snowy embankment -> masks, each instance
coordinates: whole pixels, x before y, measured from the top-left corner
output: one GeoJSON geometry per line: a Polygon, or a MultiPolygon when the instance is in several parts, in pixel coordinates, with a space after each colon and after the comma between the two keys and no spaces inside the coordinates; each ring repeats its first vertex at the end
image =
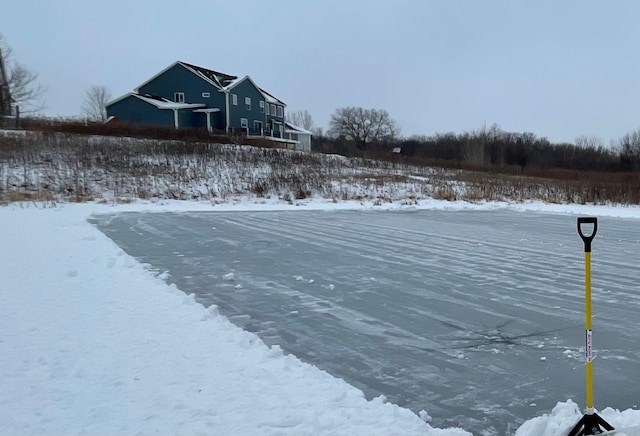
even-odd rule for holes
{"type": "MultiPolygon", "coordinates": [[[[231,324],[213,308],[206,309],[133,259],[85,220],[92,213],[132,210],[197,210],[291,208],[288,204],[252,204],[217,206],[202,203],[174,202],[166,204],[137,204],[114,206],[91,204],[67,204],[47,210],[36,204],[13,204],[0,208],[2,285],[0,297],[0,434],[239,434],[466,435],[461,429],[434,429],[409,410],[385,402],[382,397],[368,401],[361,391],[289,355],[285,356],[277,346],[268,348],[258,337],[231,324]]],[[[562,399],[549,415],[535,418],[522,425],[517,436],[566,434],[583,413],[572,400],[562,399]]],[[[560,208],[534,204],[514,206],[484,204],[483,208],[507,207],[616,216],[640,217],[638,208],[560,208]]],[[[621,412],[608,408],[600,414],[617,428],[640,423],[640,412],[632,410],[621,412]]],[[[306,202],[292,208],[316,208],[361,207],[354,203],[306,202]]],[[[467,203],[425,202],[417,207],[471,208],[467,203]]]]}
{"type": "Polygon", "coordinates": [[[278,347],[268,348],[258,337],[236,327],[212,308],[207,310],[179,290],[165,284],[85,221],[89,213],[107,208],[93,205],[68,205],[53,209],[39,210],[12,205],[0,209],[3,283],[0,299],[0,433],[5,434],[399,434],[428,434],[430,427],[410,411],[377,399],[368,402],[359,390],[291,356],[285,356],[278,347]]]}

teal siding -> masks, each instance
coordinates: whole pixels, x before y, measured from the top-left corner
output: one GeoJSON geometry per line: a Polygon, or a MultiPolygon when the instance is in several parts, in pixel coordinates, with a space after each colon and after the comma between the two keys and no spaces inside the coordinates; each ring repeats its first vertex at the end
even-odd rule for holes
{"type": "Polygon", "coordinates": [[[273,129],[277,134],[284,122],[284,105],[276,104],[276,115],[271,115],[271,106],[265,99],[261,91],[255,87],[251,80],[245,79],[230,90],[230,104],[229,108],[230,116],[230,124],[232,128],[237,128],[241,126],[241,119],[245,117],[248,121],[249,130],[252,131],[254,127],[254,121],[259,121],[263,123],[263,127],[266,132],[273,129]],[[251,108],[248,109],[245,102],[246,97],[251,97],[251,108]],[[232,94],[237,94],[238,105],[232,105],[233,100],[232,94]],[[260,105],[260,101],[264,101],[264,111],[261,111],[260,105]],[[278,116],[278,107],[281,108],[283,116],[278,116]],[[276,121],[280,123],[274,123],[271,121],[276,121]]]}
{"type": "MultiPolygon", "coordinates": [[[[283,136],[278,131],[284,123],[284,105],[276,105],[282,109],[281,115],[271,113],[271,104],[267,102],[262,93],[248,77],[241,79],[227,94],[216,86],[181,63],[176,63],[137,89],[137,93],[144,96],[146,94],[175,101],[175,93],[184,93],[184,103],[195,104],[204,104],[207,109],[216,108],[220,111],[210,115],[212,129],[223,130],[227,127],[227,95],[229,99],[229,127],[233,129],[240,128],[242,118],[246,119],[250,133],[257,134],[256,128],[257,122],[262,123],[265,134],[269,134],[272,129],[277,136],[283,136]],[[232,94],[237,95],[237,105],[232,104],[232,94]],[[251,105],[247,108],[246,97],[251,98],[251,105]],[[261,111],[260,102],[264,102],[264,110],[261,111]]],[[[125,122],[174,126],[174,110],[162,110],[135,97],[131,96],[107,107],[108,116],[115,116],[125,122]]],[[[181,109],[178,113],[179,128],[207,128],[207,114],[189,109],[181,109]]]]}
{"type": "MultiPolygon", "coordinates": [[[[176,64],[162,74],[139,88],[138,93],[142,95],[148,94],[165,98],[174,102],[174,93],[179,92],[184,93],[186,103],[203,103],[209,108],[219,108],[222,114],[222,119],[224,122],[225,104],[225,96],[223,92],[206,80],[198,76],[180,64],[176,64]],[[209,97],[203,97],[202,93],[209,93],[209,97]]],[[[226,128],[224,123],[222,125],[214,126],[212,128],[222,129],[226,128]]],[[[190,120],[189,125],[200,124],[190,120]]],[[[206,119],[202,115],[202,119],[206,127],[206,119]]]]}
{"type": "Polygon", "coordinates": [[[129,96],[111,105],[107,106],[107,116],[113,116],[126,123],[139,124],[161,125],[165,126],[174,127],[174,114],[173,110],[161,110],[156,107],[133,96],[129,96]]]}
{"type": "Polygon", "coordinates": [[[197,113],[193,112],[193,109],[182,109],[178,111],[179,128],[189,128],[206,127],[206,122],[204,118],[202,113],[197,113]]]}
{"type": "Polygon", "coordinates": [[[254,121],[261,121],[266,127],[266,113],[261,113],[260,110],[259,102],[264,100],[262,93],[257,89],[249,79],[244,79],[229,91],[230,107],[229,105],[230,119],[230,124],[232,128],[239,128],[241,125],[241,118],[247,118],[249,129],[253,129],[254,121]],[[244,102],[246,97],[251,98],[251,107],[249,110],[244,102]],[[235,107],[232,103],[232,94],[237,95],[238,104],[235,107]]]}

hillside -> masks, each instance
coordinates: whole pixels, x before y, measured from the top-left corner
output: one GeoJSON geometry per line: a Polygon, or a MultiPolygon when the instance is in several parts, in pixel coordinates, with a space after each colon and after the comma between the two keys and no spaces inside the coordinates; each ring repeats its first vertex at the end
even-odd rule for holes
{"type": "Polygon", "coordinates": [[[272,148],[191,142],[0,130],[0,202],[29,200],[48,201],[86,201],[129,202],[138,199],[152,200],[171,199],[209,201],[213,204],[226,202],[236,197],[275,198],[290,202],[310,197],[334,200],[360,200],[380,204],[387,202],[410,203],[431,198],[449,200],[518,202],[536,200],[552,203],[637,203],[637,192],[627,188],[623,180],[600,176],[550,178],[536,177],[516,172],[503,174],[426,166],[409,165],[401,161],[372,160],[272,148]]]}

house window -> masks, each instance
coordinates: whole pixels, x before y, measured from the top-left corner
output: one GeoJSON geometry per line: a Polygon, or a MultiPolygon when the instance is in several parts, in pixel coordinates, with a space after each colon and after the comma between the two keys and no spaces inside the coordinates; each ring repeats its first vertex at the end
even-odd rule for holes
{"type": "Polygon", "coordinates": [[[270,104],[271,111],[271,115],[274,116],[276,116],[276,105],[274,104],[270,104]]]}
{"type": "Polygon", "coordinates": [[[241,118],[240,120],[241,128],[246,129],[248,129],[248,120],[245,118],[241,118]]]}
{"type": "Polygon", "coordinates": [[[202,97],[204,98],[208,98],[210,97],[210,93],[208,92],[202,92],[202,97]]]}
{"type": "Polygon", "coordinates": [[[247,111],[251,111],[251,104],[252,102],[250,97],[245,97],[245,101],[246,109],[247,111]]]}
{"type": "Polygon", "coordinates": [[[263,123],[264,122],[260,121],[254,120],[253,124],[254,126],[254,130],[258,133],[262,135],[263,123]]]}
{"type": "Polygon", "coordinates": [[[259,101],[260,113],[264,113],[264,110],[265,102],[261,100],[259,101]]]}
{"type": "Polygon", "coordinates": [[[282,117],[284,116],[283,107],[281,106],[279,106],[277,107],[278,117],[282,117]]]}
{"type": "Polygon", "coordinates": [[[183,92],[175,92],[174,95],[174,101],[178,103],[184,103],[185,101],[185,96],[183,92]]]}
{"type": "Polygon", "coordinates": [[[238,101],[237,96],[236,94],[232,94],[232,104],[236,106],[237,106],[238,102],[236,101],[238,101]]]}

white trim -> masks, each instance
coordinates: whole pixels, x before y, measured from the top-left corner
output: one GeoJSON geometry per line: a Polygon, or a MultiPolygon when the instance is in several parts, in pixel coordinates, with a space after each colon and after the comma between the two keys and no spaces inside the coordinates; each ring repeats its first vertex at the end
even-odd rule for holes
{"type": "Polygon", "coordinates": [[[135,95],[137,94],[133,92],[129,92],[121,96],[110,101],[105,104],[105,107],[110,106],[121,101],[130,96],[135,95]]]}
{"type": "Polygon", "coordinates": [[[258,128],[256,125],[256,123],[259,123],[259,129],[261,133],[262,134],[264,130],[264,122],[260,120],[253,120],[253,126],[254,130],[258,130],[258,128]]]}
{"type": "Polygon", "coordinates": [[[295,145],[299,143],[299,141],[283,138],[271,136],[252,135],[248,135],[245,137],[250,138],[261,138],[277,142],[281,142],[295,145]]]}
{"type": "Polygon", "coordinates": [[[248,119],[246,118],[240,118],[240,127],[248,129],[249,127],[248,119]]]}
{"type": "Polygon", "coordinates": [[[237,94],[231,94],[232,98],[232,104],[235,106],[239,105],[238,104],[238,98],[237,94]]]}
{"type": "Polygon", "coordinates": [[[139,89],[146,85],[157,78],[158,77],[166,72],[176,65],[181,63],[180,61],[176,61],[164,69],[160,72],[156,74],[134,89],[134,92],[137,93],[139,92],[139,89]]]}
{"type": "Polygon", "coordinates": [[[169,70],[178,64],[196,76],[217,88],[217,89],[221,89],[221,87],[213,81],[206,77],[200,74],[180,61],[176,61],[164,69],[160,72],[156,74],[146,81],[134,89],[134,93],[139,93],[139,89],[145,86],[149,83],[169,70]]]}
{"type": "Polygon", "coordinates": [[[202,92],[201,97],[204,98],[210,98],[210,92],[202,92]]]}
{"type": "Polygon", "coordinates": [[[176,129],[179,129],[179,110],[175,108],[173,109],[174,113],[174,124],[176,129]]]}
{"type": "Polygon", "coordinates": [[[245,80],[249,80],[252,85],[260,92],[260,89],[250,76],[247,75],[242,78],[238,80],[235,81],[231,84],[226,87],[227,90],[230,91],[241,83],[245,81],[245,80]]]}
{"type": "Polygon", "coordinates": [[[230,124],[230,111],[229,92],[226,90],[224,90],[225,96],[225,101],[226,113],[225,111],[226,125],[225,130],[229,132],[230,124]]]}
{"type": "Polygon", "coordinates": [[[258,86],[252,78],[248,74],[242,78],[227,86],[226,89],[230,91],[232,89],[237,86],[245,80],[249,80],[250,82],[256,89],[264,98],[265,100],[269,101],[286,106],[286,104],[282,101],[263,89],[258,86]]]}
{"type": "Polygon", "coordinates": [[[286,107],[287,105],[282,101],[263,89],[259,88],[260,91],[268,102],[272,102],[274,103],[281,104],[286,107]]]}
{"type": "Polygon", "coordinates": [[[220,108],[205,108],[201,109],[197,109],[192,112],[205,113],[211,113],[220,112],[220,108]]]}
{"type": "Polygon", "coordinates": [[[183,92],[174,92],[174,102],[179,103],[185,103],[185,93],[183,92]]]}
{"type": "Polygon", "coordinates": [[[285,130],[287,132],[291,132],[307,134],[312,135],[312,132],[303,128],[286,121],[285,122],[285,128],[289,128],[285,130]]]}
{"type": "Polygon", "coordinates": [[[176,103],[171,101],[167,99],[163,99],[162,101],[143,96],[138,94],[132,93],[131,95],[139,99],[160,109],[186,109],[203,108],[207,105],[200,103],[196,103],[192,104],[186,103],[176,103]]]}

